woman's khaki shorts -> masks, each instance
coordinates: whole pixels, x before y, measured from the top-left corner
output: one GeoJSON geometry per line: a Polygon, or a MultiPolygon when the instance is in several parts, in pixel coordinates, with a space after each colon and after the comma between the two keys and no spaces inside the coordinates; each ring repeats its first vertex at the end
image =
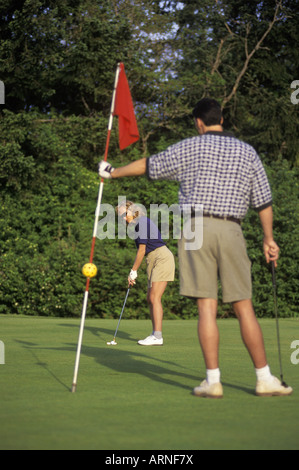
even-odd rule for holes
{"type": "Polygon", "coordinates": [[[153,282],[161,282],[163,281],[170,282],[174,281],[175,271],[175,264],[174,257],[172,253],[165,245],[156,249],[147,255],[146,261],[147,261],[148,288],[151,288],[153,282]]]}
{"type": "Polygon", "coordinates": [[[202,248],[195,250],[186,250],[184,237],[179,242],[180,286],[180,292],[183,296],[199,298],[210,298],[218,300],[218,277],[220,278],[222,290],[222,299],[224,303],[250,299],[252,294],[251,269],[251,263],[247,254],[246,243],[240,225],[234,222],[213,218],[203,217],[203,239],[202,248]]]}

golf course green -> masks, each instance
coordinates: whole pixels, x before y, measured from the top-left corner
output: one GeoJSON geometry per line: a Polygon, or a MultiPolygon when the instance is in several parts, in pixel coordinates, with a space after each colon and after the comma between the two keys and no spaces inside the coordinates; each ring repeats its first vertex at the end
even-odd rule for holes
{"type": "MultiPolygon", "coordinates": [[[[5,349],[5,363],[0,365],[0,450],[230,450],[299,450],[299,364],[291,360],[292,352],[291,343],[299,338],[299,319],[281,319],[279,323],[284,379],[294,390],[292,396],[263,398],[255,396],[255,371],[240,336],[238,322],[233,319],[219,320],[220,338],[220,358],[224,396],[223,400],[213,400],[194,397],[191,390],[205,378],[205,369],[197,337],[197,320],[169,320],[164,322],[164,347],[140,347],[136,342],[151,332],[150,320],[122,320],[116,341],[117,346],[106,346],[112,339],[118,320],[87,319],[85,325],[76,393],[71,393],[80,319],[73,319],[0,315],[0,339],[5,349]]],[[[279,366],[275,319],[260,320],[264,335],[267,354],[272,373],[279,377],[279,366]]]]}

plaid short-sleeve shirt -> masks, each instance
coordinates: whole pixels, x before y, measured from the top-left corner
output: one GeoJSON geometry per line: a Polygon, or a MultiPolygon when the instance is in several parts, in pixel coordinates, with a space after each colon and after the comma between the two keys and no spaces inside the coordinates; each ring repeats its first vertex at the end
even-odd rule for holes
{"type": "Polygon", "coordinates": [[[180,182],[179,197],[180,206],[195,207],[202,204],[204,213],[225,217],[234,217],[240,220],[244,218],[250,206],[259,210],[272,204],[272,197],[268,179],[260,159],[253,147],[237,139],[231,134],[224,132],[209,132],[203,135],[186,139],[170,147],[165,151],[150,157],[147,161],[147,176],[153,180],[172,180],[180,182]]]}

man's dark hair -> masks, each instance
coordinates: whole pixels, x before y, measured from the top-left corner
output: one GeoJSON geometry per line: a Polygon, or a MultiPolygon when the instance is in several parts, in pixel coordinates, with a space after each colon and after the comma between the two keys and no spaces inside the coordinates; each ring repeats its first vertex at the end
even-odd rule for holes
{"type": "Polygon", "coordinates": [[[201,119],[206,126],[218,125],[221,121],[222,113],[220,105],[216,100],[209,98],[204,98],[198,102],[195,107],[193,111],[193,117],[201,119]]]}

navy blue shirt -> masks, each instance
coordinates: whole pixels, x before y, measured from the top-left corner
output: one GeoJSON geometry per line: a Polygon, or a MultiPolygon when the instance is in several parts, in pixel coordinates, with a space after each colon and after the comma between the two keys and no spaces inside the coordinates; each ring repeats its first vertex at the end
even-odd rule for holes
{"type": "Polygon", "coordinates": [[[138,222],[135,228],[136,237],[135,242],[138,249],[141,244],[146,245],[146,250],[145,254],[148,255],[149,253],[162,246],[165,246],[166,244],[163,240],[160,232],[157,226],[147,217],[144,216],[139,218],[138,222]]]}

